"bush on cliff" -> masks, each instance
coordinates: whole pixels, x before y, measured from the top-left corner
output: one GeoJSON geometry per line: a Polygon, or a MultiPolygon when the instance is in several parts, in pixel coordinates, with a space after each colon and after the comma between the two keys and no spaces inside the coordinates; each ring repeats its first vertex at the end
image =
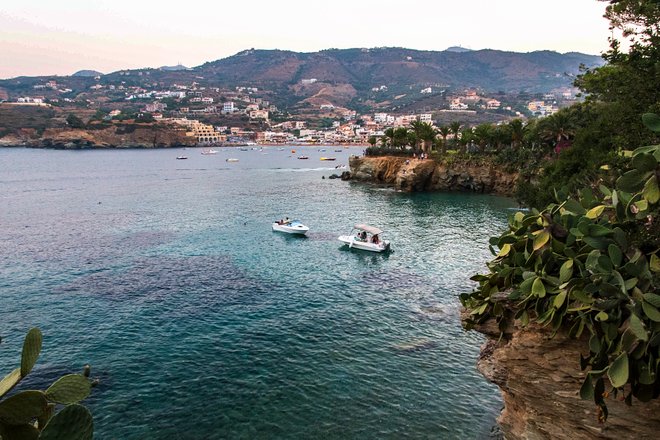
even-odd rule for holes
{"type": "MultiPolygon", "coordinates": [[[[586,331],[589,335],[587,356],[580,359],[581,368],[589,371],[580,391],[581,398],[593,399],[599,410],[599,417],[603,422],[607,417],[606,396],[620,394],[630,405],[633,396],[643,402],[660,397],[660,227],[658,215],[660,211],[660,145],[637,148],[622,167],[610,170],[616,178],[615,188],[602,185],[595,191],[588,187],[579,190],[575,196],[556,194],[558,200],[540,211],[534,210],[528,215],[518,212],[509,221],[509,229],[500,236],[491,238],[491,250],[496,258],[488,264],[489,273],[472,277],[480,284],[474,292],[461,295],[461,302],[470,312],[467,326],[494,318],[503,332],[514,319],[524,326],[533,321],[552,328],[553,334],[563,328],[569,335],[578,338],[586,331]]],[[[645,125],[660,134],[660,116],[644,115],[645,125]]]]}

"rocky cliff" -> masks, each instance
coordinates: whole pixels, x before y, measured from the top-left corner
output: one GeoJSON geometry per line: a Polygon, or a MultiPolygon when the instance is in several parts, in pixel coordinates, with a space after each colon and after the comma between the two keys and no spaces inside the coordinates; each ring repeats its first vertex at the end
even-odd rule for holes
{"type": "Polygon", "coordinates": [[[37,148],[52,148],[69,149],[92,148],[162,148],[167,147],[190,146],[195,145],[195,138],[187,136],[185,131],[159,125],[134,125],[121,125],[98,129],[47,128],[40,136],[35,130],[25,130],[0,138],[0,146],[23,146],[37,148]]]}
{"type": "Polygon", "coordinates": [[[660,402],[656,400],[645,403],[635,400],[631,407],[613,396],[606,399],[610,417],[603,423],[599,423],[597,407],[592,400],[581,400],[579,390],[585,376],[579,367],[580,353],[588,351],[588,341],[571,339],[563,332],[550,339],[550,329],[530,325],[525,330],[514,325],[501,337],[494,320],[474,328],[489,338],[482,348],[477,368],[487,379],[500,387],[505,407],[497,420],[507,440],[542,440],[611,439],[656,439],[660,430],[660,402]]]}
{"type": "Polygon", "coordinates": [[[354,157],[349,160],[351,179],[361,181],[392,185],[403,191],[459,191],[505,195],[510,196],[514,194],[518,173],[508,173],[490,163],[480,162],[470,160],[438,163],[433,160],[410,159],[398,157],[354,157]]]}

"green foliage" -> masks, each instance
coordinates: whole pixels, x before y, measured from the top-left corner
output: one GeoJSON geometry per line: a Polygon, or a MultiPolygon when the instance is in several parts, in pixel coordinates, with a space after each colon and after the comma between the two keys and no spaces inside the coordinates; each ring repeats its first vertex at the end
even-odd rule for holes
{"type": "Polygon", "coordinates": [[[72,113],[70,113],[66,119],[67,124],[72,128],[80,129],[85,127],[85,124],[81,118],[72,113]]]}
{"type": "Polygon", "coordinates": [[[629,404],[633,396],[643,401],[658,397],[660,393],[660,237],[658,225],[658,177],[660,173],[660,145],[635,149],[629,162],[630,169],[619,177],[613,190],[601,184],[596,192],[586,187],[570,198],[557,193],[558,203],[551,203],[542,211],[533,210],[530,214],[516,213],[509,221],[509,229],[500,236],[491,238],[491,250],[496,257],[487,265],[491,273],[472,277],[480,285],[474,292],[461,295],[461,302],[471,313],[468,326],[495,318],[503,332],[514,318],[524,326],[531,322],[550,327],[553,335],[562,328],[575,338],[589,334],[588,355],[580,360],[582,369],[590,369],[579,394],[584,398],[593,399],[604,421],[607,417],[605,377],[615,393],[621,393],[629,404]]]}
{"type": "Polygon", "coordinates": [[[42,343],[42,333],[34,327],[27,334],[24,341],[21,359],[21,365],[6,376],[0,382],[0,429],[1,440],[48,439],[84,440],[93,438],[93,424],[91,415],[86,408],[76,403],[86,398],[90,394],[92,384],[88,378],[89,371],[87,366],[84,374],[73,374],[65,375],[50,386],[46,391],[32,390],[20,391],[8,397],[2,398],[8,393],[32,370],[40,354],[42,343]],[[55,404],[68,405],[55,415],[55,404]]]}

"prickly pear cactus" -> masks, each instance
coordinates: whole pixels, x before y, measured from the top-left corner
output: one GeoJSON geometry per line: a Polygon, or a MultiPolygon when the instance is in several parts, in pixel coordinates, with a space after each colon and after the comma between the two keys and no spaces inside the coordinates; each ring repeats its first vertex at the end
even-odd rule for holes
{"type": "MultiPolygon", "coordinates": [[[[77,403],[89,395],[92,384],[89,378],[90,369],[87,364],[82,374],[71,374],[64,376],[55,382],[45,391],[34,390],[22,391],[0,401],[0,440],[37,440],[41,438],[75,440],[91,439],[93,434],[93,423],[91,415],[87,409],[77,403]],[[56,404],[67,405],[59,413],[55,414],[56,404]]],[[[31,372],[39,356],[42,345],[42,333],[34,327],[26,335],[23,346],[20,366],[4,377],[0,382],[0,399],[12,390],[25,376],[31,372]]]]}
{"type": "Polygon", "coordinates": [[[39,440],[91,440],[93,437],[93,420],[90,413],[84,406],[77,404],[73,404],[67,406],[50,420],[39,436],[39,440]]]}

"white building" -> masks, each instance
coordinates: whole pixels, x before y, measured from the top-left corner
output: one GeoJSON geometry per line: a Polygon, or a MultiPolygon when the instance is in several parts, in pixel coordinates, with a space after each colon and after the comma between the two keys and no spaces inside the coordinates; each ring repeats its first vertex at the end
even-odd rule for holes
{"type": "Polygon", "coordinates": [[[235,108],[234,102],[230,101],[223,103],[222,113],[231,113],[235,112],[236,109],[235,108]]]}

